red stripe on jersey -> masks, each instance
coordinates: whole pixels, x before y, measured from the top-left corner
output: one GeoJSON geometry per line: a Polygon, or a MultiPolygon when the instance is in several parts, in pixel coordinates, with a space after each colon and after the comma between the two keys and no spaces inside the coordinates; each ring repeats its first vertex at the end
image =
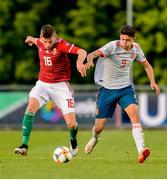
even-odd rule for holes
{"type": "Polygon", "coordinates": [[[69,53],[73,54],[77,54],[78,50],[80,50],[80,48],[75,46],[73,46],[69,53]]]}
{"type": "Polygon", "coordinates": [[[101,50],[98,49],[97,51],[100,52],[100,56],[103,57],[105,57],[105,54],[102,53],[101,50]]]}
{"type": "Polygon", "coordinates": [[[63,52],[74,54],[77,54],[77,51],[81,48],[74,46],[74,44],[70,44],[70,43],[64,40],[62,40],[61,44],[60,42],[60,47],[63,52]]]}

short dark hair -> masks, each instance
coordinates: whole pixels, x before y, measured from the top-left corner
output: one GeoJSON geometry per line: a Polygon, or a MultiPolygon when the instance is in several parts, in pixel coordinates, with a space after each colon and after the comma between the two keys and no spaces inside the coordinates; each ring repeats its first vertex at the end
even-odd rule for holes
{"type": "Polygon", "coordinates": [[[56,32],[53,26],[48,24],[47,24],[43,26],[42,25],[41,31],[42,32],[40,32],[43,37],[45,38],[49,38],[55,33],[56,35],[56,32]]]}
{"type": "Polygon", "coordinates": [[[135,37],[135,28],[132,26],[128,25],[124,25],[121,29],[120,33],[124,35],[129,35],[127,36],[135,37]]]}

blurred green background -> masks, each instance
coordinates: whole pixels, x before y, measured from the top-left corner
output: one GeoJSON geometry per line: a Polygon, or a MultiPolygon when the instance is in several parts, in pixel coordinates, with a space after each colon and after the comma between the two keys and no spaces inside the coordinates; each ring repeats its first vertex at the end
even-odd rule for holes
{"type": "MultiPolygon", "coordinates": [[[[56,29],[58,36],[85,49],[90,52],[102,46],[108,42],[119,38],[119,31],[122,25],[126,24],[126,0],[54,0],[1,0],[0,3],[0,84],[33,84],[37,79],[39,68],[39,63],[37,49],[28,47],[24,42],[27,35],[38,37],[42,25],[47,24],[52,24],[56,29]]],[[[167,79],[165,75],[167,72],[167,62],[166,57],[167,53],[166,49],[167,45],[166,41],[167,37],[167,0],[151,0],[147,1],[143,0],[133,0],[133,24],[137,30],[136,37],[136,41],[141,44],[142,47],[148,60],[154,68],[156,82],[161,86],[165,86],[167,83],[167,79]]],[[[93,75],[94,69],[89,70],[87,78],[81,78],[76,69],[75,56],[70,56],[70,60],[72,68],[72,76],[71,83],[76,84],[88,84],[93,83],[93,75]]],[[[134,63],[133,74],[135,84],[144,84],[148,83],[148,79],[142,67],[141,67],[136,63],[134,63]]]]}

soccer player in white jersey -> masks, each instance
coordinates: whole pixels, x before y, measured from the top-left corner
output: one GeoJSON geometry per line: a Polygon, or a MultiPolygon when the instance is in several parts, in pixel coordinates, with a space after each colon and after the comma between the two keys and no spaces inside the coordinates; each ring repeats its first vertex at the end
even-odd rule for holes
{"type": "Polygon", "coordinates": [[[39,79],[36,84],[32,89],[29,95],[29,99],[27,108],[22,121],[22,144],[17,148],[15,148],[14,153],[22,155],[27,155],[28,151],[28,144],[33,125],[34,117],[39,108],[40,108],[49,101],[53,100],[57,107],[61,109],[65,121],[70,133],[70,141],[71,151],[74,156],[78,151],[77,136],[78,126],[76,121],[75,110],[74,94],[73,90],[68,82],[70,79],[71,72],[69,58],[68,60],[67,54],[69,53],[78,55],[76,66],[78,70],[82,77],[86,76],[86,69],[83,63],[86,57],[87,53],[85,50],[78,47],[58,37],[55,30],[53,26],[46,24],[41,28],[40,37],[36,38],[31,36],[27,36],[25,43],[29,43],[29,46],[36,45],[38,49],[39,58],[40,66],[39,79]]]}
{"type": "Polygon", "coordinates": [[[147,60],[139,44],[134,41],[135,35],[135,31],[134,27],[128,25],[124,25],[121,30],[120,35],[120,39],[115,41],[110,42],[101,48],[89,54],[88,53],[86,68],[88,69],[92,66],[94,66],[93,61],[94,59],[99,57],[96,65],[95,74],[95,83],[101,86],[98,93],[95,124],[92,130],[92,136],[88,143],[86,144],[85,149],[85,153],[87,154],[91,153],[93,149],[98,142],[100,133],[103,131],[105,124],[108,118],[112,117],[117,103],[125,110],[130,119],[132,126],[132,134],[137,148],[138,154],[138,162],[142,163],[149,157],[150,153],[150,149],[145,147],[144,140],[144,135],[141,123],[140,122],[138,104],[132,85],[130,81],[130,72],[133,61],[136,60],[143,66],[147,74],[150,81],[150,85],[152,89],[155,89],[157,96],[160,92],[160,90],[154,79],[154,73],[152,67],[147,60]]]}

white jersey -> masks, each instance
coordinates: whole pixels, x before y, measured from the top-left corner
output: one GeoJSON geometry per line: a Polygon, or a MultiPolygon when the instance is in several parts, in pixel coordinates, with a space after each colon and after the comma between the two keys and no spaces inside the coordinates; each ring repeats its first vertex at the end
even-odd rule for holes
{"type": "Polygon", "coordinates": [[[111,89],[118,89],[123,88],[130,85],[131,84],[130,79],[130,73],[132,64],[135,59],[140,62],[144,62],[146,58],[139,44],[133,42],[133,48],[129,50],[126,50],[121,47],[120,46],[120,40],[115,40],[117,41],[112,41],[101,48],[98,50],[102,53],[103,57],[99,57],[98,62],[97,60],[96,66],[94,78],[95,78],[95,83],[96,83],[106,88],[111,89]]]}

